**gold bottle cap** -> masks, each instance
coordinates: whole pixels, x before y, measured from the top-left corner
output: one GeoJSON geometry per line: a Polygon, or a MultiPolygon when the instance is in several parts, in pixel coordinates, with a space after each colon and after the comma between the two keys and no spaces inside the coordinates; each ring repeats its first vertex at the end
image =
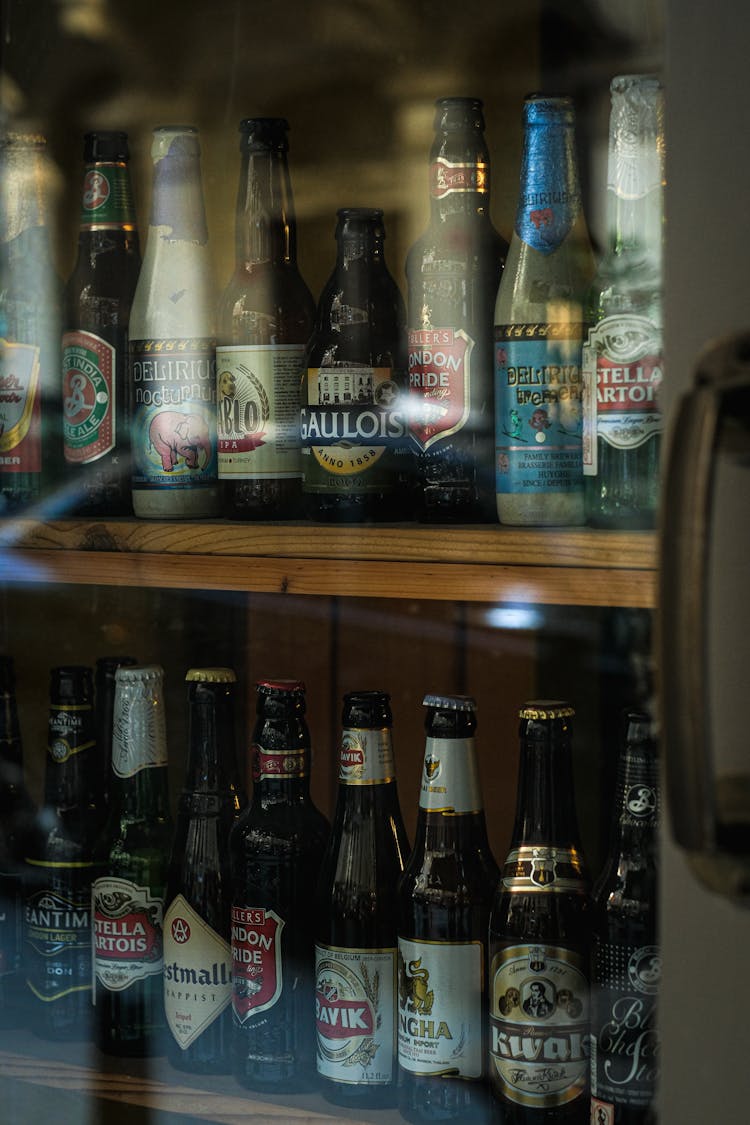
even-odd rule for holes
{"type": "Polygon", "coordinates": [[[540,700],[525,703],[519,711],[519,717],[523,720],[535,720],[539,721],[572,718],[575,714],[574,708],[564,701],[554,701],[540,700]]]}
{"type": "Polygon", "coordinates": [[[237,678],[235,673],[231,668],[219,667],[210,667],[208,668],[191,668],[186,674],[185,678],[186,682],[230,683],[237,683],[237,678]]]}

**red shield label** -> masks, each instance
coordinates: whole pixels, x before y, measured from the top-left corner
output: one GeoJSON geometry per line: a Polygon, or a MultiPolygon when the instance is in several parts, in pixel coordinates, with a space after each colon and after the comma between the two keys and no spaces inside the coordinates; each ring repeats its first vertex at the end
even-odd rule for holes
{"type": "Polygon", "coordinates": [[[410,431],[420,448],[426,451],[435,443],[459,431],[468,420],[470,409],[469,394],[470,360],[474,342],[463,329],[442,328],[409,331],[409,345],[410,431]]]}
{"type": "Polygon", "coordinates": [[[252,1016],[272,1007],[280,997],[283,985],[281,953],[281,938],[284,922],[275,911],[258,908],[233,906],[232,911],[231,940],[232,964],[232,1001],[234,1012],[242,1024],[252,1016]]]}

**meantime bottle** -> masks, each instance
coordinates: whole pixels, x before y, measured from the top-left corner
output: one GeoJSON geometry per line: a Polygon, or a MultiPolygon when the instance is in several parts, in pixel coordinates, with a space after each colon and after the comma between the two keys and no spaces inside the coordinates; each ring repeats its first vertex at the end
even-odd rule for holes
{"type": "Polygon", "coordinates": [[[288,123],[282,118],[251,118],[240,123],[242,160],[236,214],[236,269],[219,303],[217,363],[218,469],[224,488],[226,513],[237,519],[292,519],[301,516],[301,455],[299,433],[299,385],[304,349],[312,331],[315,309],[313,298],[297,267],[296,224],[288,160],[288,123]]]}
{"type": "Polygon", "coordinates": [[[397,1068],[396,1010],[397,998],[397,887],[409,850],[398,799],[391,734],[392,720],[389,695],[380,691],[359,691],[344,695],[343,730],[339,762],[339,787],[331,834],[322,864],[316,903],[316,986],[317,1068],[325,1098],[337,1104],[394,1105],[397,1068]]]}
{"type": "Polygon", "coordinates": [[[406,263],[408,290],[408,358],[411,434],[417,448],[417,509],[420,520],[434,522],[472,522],[495,519],[492,468],[493,405],[492,330],[494,304],[508,246],[490,221],[490,165],[481,100],[475,98],[447,97],[436,102],[435,135],[429,158],[430,225],[409,251],[406,263]]]}
{"type": "Polygon", "coordinates": [[[510,848],[493,903],[489,929],[490,957],[490,1081],[503,1125],[584,1125],[589,1119],[587,1039],[589,1012],[589,884],[579,841],[571,772],[571,721],[575,712],[567,703],[542,701],[526,703],[520,712],[521,755],[515,820],[510,848]]]}
{"type": "Polygon", "coordinates": [[[214,299],[200,168],[200,149],[197,129],[187,126],[166,126],[155,129],[151,151],[154,166],[151,214],[144,258],[132,306],[130,322],[130,390],[132,458],[132,496],[135,516],[160,519],[187,519],[219,515],[219,488],[217,479],[214,299]]]}
{"type": "Polygon", "coordinates": [[[405,312],[400,292],[385,264],[383,212],[377,209],[347,208],[338,211],[336,266],[318,302],[315,326],[306,354],[302,385],[301,437],[303,450],[303,489],[308,517],[318,520],[348,522],[401,519],[406,501],[405,420],[396,408],[405,385],[406,365],[404,350],[405,312]]]}
{"type": "Polygon", "coordinates": [[[653,1125],[657,1120],[655,1093],[659,1067],[659,1044],[656,1010],[661,973],[661,958],[657,933],[658,887],[658,841],[659,789],[657,756],[649,715],[635,711],[628,713],[625,739],[619,763],[617,819],[614,824],[610,852],[593,892],[591,969],[591,1122],[595,1125],[653,1125]]]}
{"type": "Polygon", "coordinates": [[[231,929],[233,1029],[232,1034],[232,1071],[239,1084],[253,1089],[289,1092],[310,1087],[315,1069],[314,972],[314,899],[322,855],[327,841],[328,823],[311,801],[309,788],[310,737],[305,718],[305,689],[301,681],[268,679],[258,684],[257,717],[252,738],[253,797],[229,835],[232,884],[231,929]]]}
{"type": "Polygon", "coordinates": [[[476,725],[475,702],[467,696],[425,696],[427,734],[415,844],[399,885],[398,1028],[400,1111],[409,1121],[484,1120],[485,1111],[487,930],[491,898],[500,873],[488,846],[474,742],[476,725]]]}
{"type": "Polygon", "coordinates": [[[180,797],[167,881],[164,921],[164,1006],[169,1032],[167,1053],[172,1066],[194,1073],[230,1073],[231,994],[229,833],[235,821],[235,793],[224,763],[234,752],[234,730],[233,713],[235,674],[230,668],[188,670],[189,732],[187,775],[180,797]]]}
{"type": "Polygon", "coordinates": [[[515,525],[575,525],[584,523],[582,443],[582,390],[581,359],[584,296],[593,275],[593,257],[583,217],[574,138],[574,112],[571,98],[534,94],[524,104],[524,138],[520,190],[513,237],[495,308],[495,460],[497,507],[500,523],[515,525]]]}
{"type": "Polygon", "coordinates": [[[63,441],[69,479],[77,486],[72,510],[79,515],[121,516],[132,512],[130,492],[130,435],[127,381],[128,329],[131,305],[140,268],[140,250],[128,167],[129,153],[127,133],[113,131],[87,132],[84,141],[84,175],[77,261],[65,292],[65,330],[62,340],[63,441]]]}
{"type": "Polygon", "coordinates": [[[659,461],[662,425],[658,394],[663,372],[662,311],[662,248],[664,156],[663,101],[661,84],[655,76],[620,76],[612,80],[608,178],[609,247],[587,297],[586,319],[590,326],[583,352],[584,402],[584,432],[583,455],[587,523],[601,527],[645,528],[654,526],[659,490],[659,461]]]}
{"type": "Polygon", "coordinates": [[[157,665],[139,665],[117,669],[112,751],[113,804],[100,852],[104,869],[92,887],[94,1000],[98,1048],[112,1055],[135,1056],[159,1053],[164,1026],[163,980],[163,904],[172,831],[168,790],[166,733],[163,694],[163,670],[157,665]]]}

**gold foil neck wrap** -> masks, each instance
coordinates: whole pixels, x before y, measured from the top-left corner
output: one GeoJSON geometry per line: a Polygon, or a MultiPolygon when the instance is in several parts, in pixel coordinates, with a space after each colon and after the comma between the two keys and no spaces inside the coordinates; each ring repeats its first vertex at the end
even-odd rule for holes
{"type": "Polygon", "coordinates": [[[231,668],[217,667],[210,667],[208,668],[192,668],[186,673],[185,680],[187,682],[228,683],[237,683],[237,678],[235,673],[231,668]]]}
{"type": "Polygon", "coordinates": [[[519,712],[519,718],[523,720],[535,720],[540,721],[561,719],[574,717],[575,711],[571,705],[564,701],[532,701],[523,705],[519,712]]]}

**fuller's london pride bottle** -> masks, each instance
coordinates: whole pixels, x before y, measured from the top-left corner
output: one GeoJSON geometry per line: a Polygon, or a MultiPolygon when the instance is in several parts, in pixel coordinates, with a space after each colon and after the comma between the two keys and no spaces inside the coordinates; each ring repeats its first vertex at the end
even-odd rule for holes
{"type": "Polygon", "coordinates": [[[163,980],[163,906],[172,829],[169,806],[166,735],[163,693],[163,670],[157,665],[139,665],[117,669],[112,749],[113,799],[108,825],[100,846],[104,870],[93,886],[93,962],[97,1039],[100,1049],[114,1055],[139,1056],[159,1051],[164,1025],[163,980]]]}
{"type": "Polygon", "coordinates": [[[620,76],[612,80],[608,178],[609,247],[588,295],[586,313],[589,331],[583,350],[584,405],[583,464],[587,522],[595,526],[637,528],[654,526],[659,489],[659,459],[662,425],[658,399],[663,370],[662,343],[662,189],[664,173],[663,97],[660,82],[653,76],[620,76]]]}
{"type": "Polygon", "coordinates": [[[169,1035],[167,1051],[171,1063],[179,1069],[195,1073],[230,1073],[231,995],[231,964],[230,941],[231,890],[229,859],[229,833],[235,821],[235,795],[230,774],[223,766],[234,754],[234,723],[233,712],[235,673],[226,667],[188,670],[189,726],[187,774],[179,802],[165,897],[164,932],[164,1006],[169,1035]]]}
{"type": "Polygon", "coordinates": [[[343,729],[339,763],[339,786],[330,840],[322,861],[316,904],[316,986],[317,1068],[325,1097],[338,1104],[394,1105],[397,1070],[396,1008],[397,1002],[397,887],[409,850],[399,804],[391,734],[392,720],[389,696],[382,691],[358,691],[344,696],[343,729]]]}
{"type": "Polygon", "coordinates": [[[490,954],[490,1078],[502,1125],[584,1125],[588,1122],[589,914],[588,879],[580,847],[571,774],[571,707],[564,703],[542,701],[527,703],[520,711],[521,752],[516,813],[512,839],[492,908],[489,930],[490,954]]]}
{"type": "Polygon", "coordinates": [[[497,508],[501,523],[520,525],[568,525],[584,523],[582,448],[582,388],[581,365],[583,299],[595,267],[583,217],[574,140],[574,111],[570,98],[530,95],[524,104],[524,141],[519,198],[513,236],[495,307],[495,461],[497,508]]]}
{"type": "Polygon", "coordinates": [[[219,488],[217,479],[214,296],[200,170],[200,149],[197,129],[187,126],[168,126],[155,129],[151,151],[154,166],[151,214],[144,259],[133,301],[130,322],[130,387],[133,503],[136,516],[155,518],[197,518],[219,514],[219,488]]]}
{"type": "Polygon", "coordinates": [[[71,510],[80,515],[127,515],[131,510],[129,409],[127,383],[128,328],[131,305],[140,267],[140,251],[128,168],[129,148],[125,132],[102,131],[87,133],[84,140],[84,176],[77,261],[66,288],[62,348],[63,381],[62,388],[64,452],[70,481],[77,487],[71,510]]]}
{"type": "Polygon", "coordinates": [[[231,934],[233,989],[232,1070],[236,1079],[247,1088],[292,1091],[310,1086],[315,1070],[314,963],[313,911],[316,885],[329,824],[311,801],[309,788],[310,737],[305,718],[304,684],[290,680],[263,681],[258,684],[257,718],[252,738],[253,797],[230,833],[230,850],[232,881],[231,934]]]}
{"type": "Polygon", "coordinates": [[[426,231],[409,250],[406,263],[408,290],[408,359],[411,434],[417,445],[417,506],[419,519],[436,522],[470,522],[482,519],[495,521],[494,484],[492,473],[493,408],[492,331],[494,304],[508,246],[490,222],[490,163],[480,99],[451,97],[436,102],[435,135],[429,158],[430,223],[426,231]]]}
{"type": "Polygon", "coordinates": [[[593,892],[591,1010],[591,1125],[653,1125],[657,1121],[655,1096],[659,1064],[659,1044],[656,1009],[661,972],[661,956],[657,937],[659,784],[657,754],[648,714],[629,712],[618,774],[618,816],[614,824],[609,854],[593,892]]]}
{"type": "Polygon", "coordinates": [[[236,212],[236,265],[219,305],[217,363],[218,452],[219,477],[223,481],[226,514],[239,519],[289,519],[301,516],[301,454],[299,436],[299,385],[304,349],[312,330],[315,310],[314,300],[297,267],[296,224],[288,161],[288,124],[283,118],[250,118],[240,123],[242,160],[236,212]]]}
{"type": "Polygon", "coordinates": [[[488,846],[474,742],[476,718],[474,701],[466,696],[425,696],[427,734],[415,844],[399,886],[398,1027],[400,1111],[410,1121],[484,1120],[487,1026],[487,930],[490,906],[499,871],[488,846]]]}
{"type": "Polygon", "coordinates": [[[69,666],[51,672],[48,751],[45,774],[43,803],[28,843],[24,881],[24,958],[28,990],[28,1025],[40,1036],[55,1039],[87,1039],[92,1037],[91,976],[91,884],[101,867],[95,859],[95,846],[101,834],[105,816],[101,796],[93,706],[93,677],[89,667],[69,666]]]}

